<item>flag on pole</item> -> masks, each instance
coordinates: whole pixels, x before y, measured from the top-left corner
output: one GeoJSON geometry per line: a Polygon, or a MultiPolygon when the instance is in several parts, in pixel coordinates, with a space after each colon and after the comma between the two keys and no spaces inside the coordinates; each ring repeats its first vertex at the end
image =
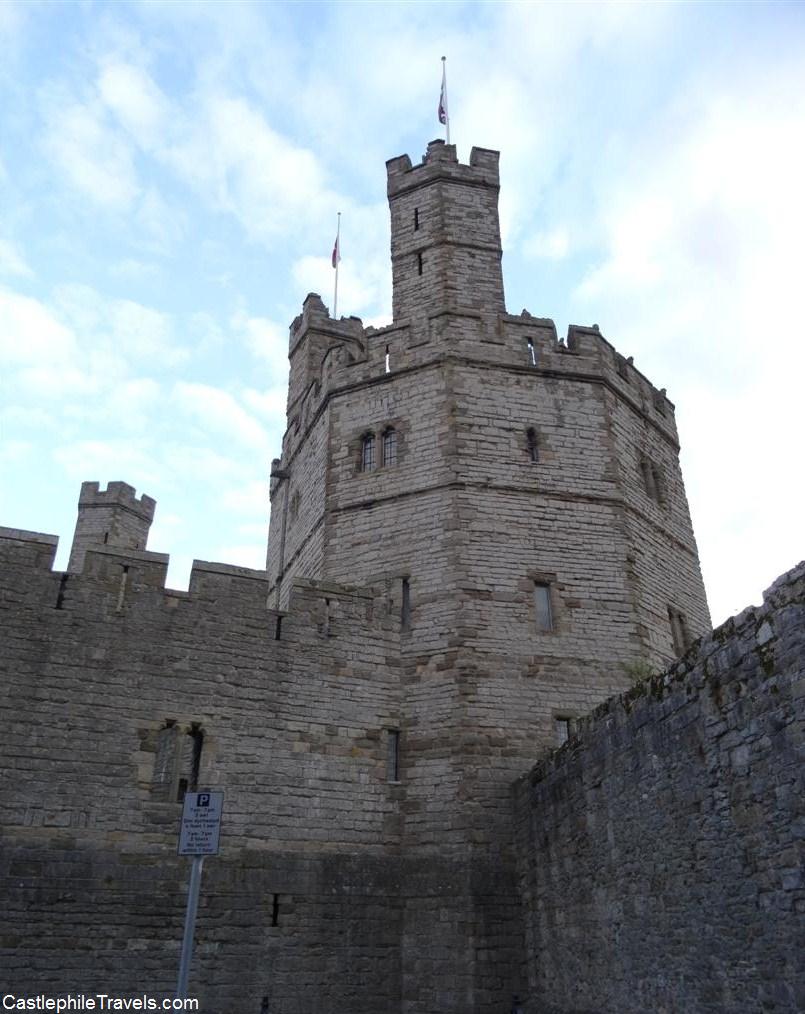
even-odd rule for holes
{"type": "Polygon", "coordinates": [[[438,109],[438,119],[441,124],[446,125],[447,121],[447,105],[446,82],[446,68],[445,59],[443,56],[443,74],[438,109]]]}
{"type": "Polygon", "coordinates": [[[338,281],[338,266],[341,259],[340,250],[340,225],[341,213],[338,211],[337,230],[331,260],[332,266],[335,270],[334,285],[333,310],[333,318],[337,318],[338,281]]]}
{"type": "Polygon", "coordinates": [[[450,129],[446,77],[446,57],[442,56],[443,71],[438,111],[438,118],[440,123],[446,126],[446,143],[450,145],[450,129]]]}

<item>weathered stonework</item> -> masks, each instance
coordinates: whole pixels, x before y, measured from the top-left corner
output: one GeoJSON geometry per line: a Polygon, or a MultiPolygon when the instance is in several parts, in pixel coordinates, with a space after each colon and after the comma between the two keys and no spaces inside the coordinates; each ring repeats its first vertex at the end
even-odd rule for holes
{"type": "Polygon", "coordinates": [[[805,881],[803,874],[805,827],[805,563],[768,590],[762,607],[749,609],[708,636],[665,673],[646,680],[581,721],[574,737],[515,784],[521,881],[526,917],[530,991],[541,1014],[610,1011],[724,1012],[797,1011],[805,1010],[805,881]]]}
{"type": "Polygon", "coordinates": [[[69,572],[53,573],[54,537],[0,530],[0,599],[4,620],[3,850],[0,884],[7,907],[1,957],[13,988],[63,990],[171,991],[175,977],[187,866],[175,856],[180,794],[195,785],[225,789],[222,856],[207,862],[192,988],[214,1014],[397,1011],[407,1014],[500,1014],[518,994],[531,1012],[552,1001],[533,972],[532,915],[520,895],[510,786],[580,718],[632,684],[634,672],[667,665],[710,624],[681,474],[672,404],[593,328],[572,327],[561,341],[551,320],[505,313],[497,206],[498,154],[475,148],[465,167],[450,146],[434,141],[418,167],[405,156],[388,162],[395,322],[378,331],[353,318],[333,320],[318,295],[310,294],[290,330],[288,425],[270,480],[272,508],[265,572],[196,561],[187,593],[164,588],[167,558],[144,550],[154,502],[123,484],[84,484],[69,572]]]}

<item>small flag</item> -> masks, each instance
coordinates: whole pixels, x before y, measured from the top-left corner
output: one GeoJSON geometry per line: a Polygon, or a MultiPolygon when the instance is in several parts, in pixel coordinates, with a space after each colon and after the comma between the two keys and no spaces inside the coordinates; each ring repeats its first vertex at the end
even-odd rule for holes
{"type": "Polygon", "coordinates": [[[438,116],[439,122],[443,125],[447,123],[447,106],[446,83],[446,76],[445,65],[443,61],[443,73],[438,110],[438,116]]]}
{"type": "Polygon", "coordinates": [[[339,237],[337,234],[335,241],[332,253],[332,267],[335,269],[341,258],[340,253],[340,244],[339,237]]]}

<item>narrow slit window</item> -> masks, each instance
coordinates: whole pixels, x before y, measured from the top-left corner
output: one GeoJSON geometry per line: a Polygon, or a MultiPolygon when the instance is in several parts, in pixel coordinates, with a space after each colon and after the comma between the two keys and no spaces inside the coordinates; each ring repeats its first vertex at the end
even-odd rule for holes
{"type": "Polygon", "coordinates": [[[391,361],[390,348],[387,344],[385,352],[385,372],[388,373],[391,371],[391,361]]]}
{"type": "Polygon", "coordinates": [[[418,208],[414,208],[414,230],[417,231],[419,230],[419,213],[418,208]]]}
{"type": "Polygon", "coordinates": [[[534,428],[529,428],[526,433],[528,454],[531,461],[535,463],[539,461],[539,446],[537,434],[534,428]]]}
{"type": "Polygon", "coordinates": [[[198,789],[204,740],[204,732],[200,725],[194,723],[191,727],[188,733],[192,741],[192,748],[189,780],[189,789],[194,792],[198,789]]]}
{"type": "Polygon", "coordinates": [[[554,622],[552,606],[550,585],[546,583],[535,582],[534,587],[536,625],[538,632],[552,632],[554,629],[554,622]]]}
{"type": "Polygon", "coordinates": [[[396,430],[391,427],[384,431],[382,440],[383,466],[390,467],[396,465],[397,461],[397,437],[396,430]]]}
{"type": "Polygon", "coordinates": [[[277,927],[279,924],[279,907],[280,895],[274,892],[272,900],[271,927],[277,927]]]}
{"type": "Polygon", "coordinates": [[[656,501],[661,504],[665,502],[665,489],[664,478],[661,467],[652,462],[651,469],[656,501]]]}
{"type": "Polygon", "coordinates": [[[361,470],[365,472],[372,470],[375,466],[375,439],[374,434],[368,434],[363,437],[361,452],[361,470]]]}
{"type": "Polygon", "coordinates": [[[401,589],[401,631],[409,631],[411,626],[411,611],[410,588],[410,582],[408,578],[403,578],[401,589]]]}
{"type": "Polygon", "coordinates": [[[400,769],[400,731],[397,729],[389,729],[387,732],[387,779],[390,783],[399,781],[400,769]]]}
{"type": "Polygon", "coordinates": [[[282,616],[278,615],[275,621],[275,626],[274,639],[279,641],[281,638],[282,616]]]}
{"type": "Polygon", "coordinates": [[[423,256],[420,251],[417,255],[417,262],[418,274],[421,276],[423,273],[423,256]]]}
{"type": "Polygon", "coordinates": [[[669,623],[671,630],[673,648],[676,655],[680,656],[685,653],[691,642],[685,615],[680,611],[669,605],[668,610],[669,623]]]}
{"type": "Polygon", "coordinates": [[[536,349],[533,341],[530,337],[527,340],[527,346],[529,357],[530,365],[535,366],[537,365],[536,349]]]}

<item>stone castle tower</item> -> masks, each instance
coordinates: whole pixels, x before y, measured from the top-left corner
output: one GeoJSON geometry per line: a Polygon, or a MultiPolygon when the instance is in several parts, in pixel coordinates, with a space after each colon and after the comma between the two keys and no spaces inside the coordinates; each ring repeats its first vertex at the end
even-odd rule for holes
{"type": "MultiPolygon", "coordinates": [[[[380,330],[364,329],[356,318],[332,320],[318,296],[310,295],[290,330],[288,417],[281,458],[273,463],[267,568],[272,602],[283,609],[292,583],[300,578],[385,587],[387,612],[399,619],[400,842],[403,847],[459,860],[469,876],[439,928],[452,936],[452,953],[464,956],[466,979],[485,980],[465,932],[466,921],[516,907],[511,876],[508,784],[541,750],[564,740],[576,719],[631,682],[629,674],[668,662],[709,629],[710,622],[680,467],[673,405],[603,338],[596,327],[572,327],[561,342],[551,320],[505,313],[498,214],[498,152],[473,148],[468,166],[457,162],[455,147],[434,140],[419,166],[404,155],[387,162],[393,278],[393,324],[380,330]]],[[[504,959],[492,948],[487,974],[504,959]]]]}
{"type": "Polygon", "coordinates": [[[16,992],[172,992],[182,925],[186,863],[176,858],[176,830],[185,792],[220,787],[225,795],[221,853],[206,865],[190,992],[215,1014],[480,1014],[719,1009],[747,1013],[761,1008],[770,980],[797,977],[790,913],[801,884],[779,858],[796,852],[797,749],[801,748],[801,569],[773,587],[767,605],[686,650],[710,626],[680,468],[673,405],[593,327],[572,326],[560,340],[551,319],[505,312],[498,217],[498,152],[475,148],[462,166],[453,147],[436,140],[416,167],[406,155],[387,162],[395,316],[387,328],[364,328],[359,318],[333,319],[314,293],[290,328],[288,426],[269,481],[272,509],[265,571],[195,560],[188,592],[165,588],[168,558],[144,547],[155,502],[123,483],[83,484],[70,569],[54,573],[55,536],[0,528],[0,616],[3,626],[0,768],[4,793],[0,886],[5,908],[0,959],[16,992]],[[674,663],[668,673],[633,686],[634,678],[674,663]]]}

